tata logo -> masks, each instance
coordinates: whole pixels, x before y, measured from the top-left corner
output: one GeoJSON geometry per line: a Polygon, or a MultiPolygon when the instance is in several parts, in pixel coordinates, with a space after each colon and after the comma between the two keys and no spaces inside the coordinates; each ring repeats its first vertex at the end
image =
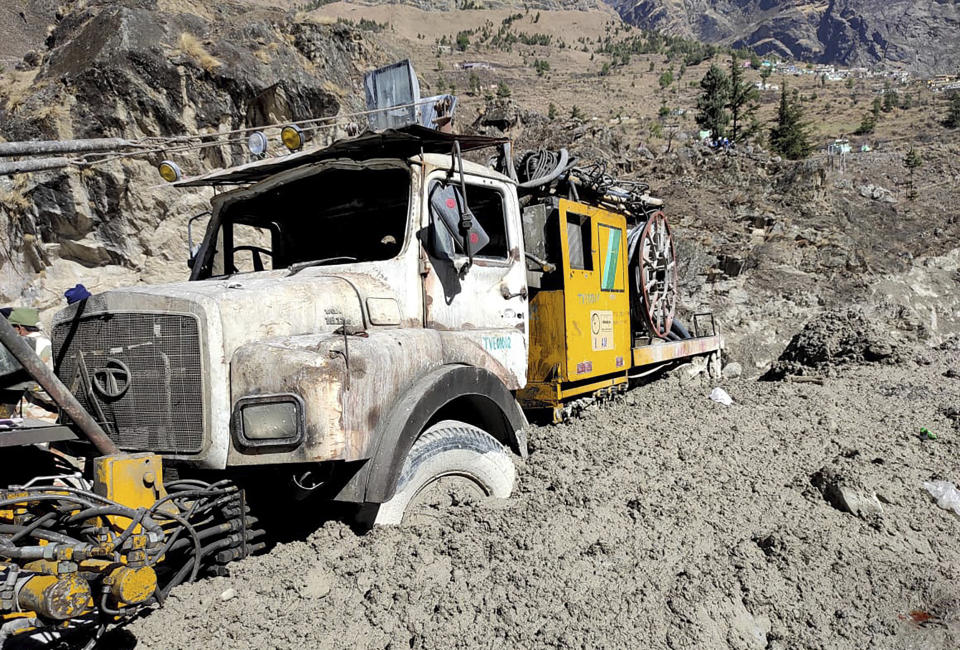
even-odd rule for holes
{"type": "Polygon", "coordinates": [[[103,366],[93,370],[91,380],[94,390],[103,397],[114,399],[121,397],[128,389],[131,383],[131,373],[127,365],[118,359],[108,358],[103,366]]]}

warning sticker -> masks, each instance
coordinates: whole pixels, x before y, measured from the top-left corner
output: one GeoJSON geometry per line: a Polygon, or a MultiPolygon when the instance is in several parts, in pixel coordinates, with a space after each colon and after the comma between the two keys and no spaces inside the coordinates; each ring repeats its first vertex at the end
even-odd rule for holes
{"type": "Polygon", "coordinates": [[[591,322],[592,348],[594,351],[614,349],[614,342],[613,311],[591,311],[591,322]]]}

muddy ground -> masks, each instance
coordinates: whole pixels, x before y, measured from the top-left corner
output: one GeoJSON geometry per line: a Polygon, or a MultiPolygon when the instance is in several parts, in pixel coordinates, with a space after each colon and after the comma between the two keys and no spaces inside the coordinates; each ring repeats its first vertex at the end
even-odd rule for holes
{"type": "Polygon", "coordinates": [[[618,648],[960,648],[960,519],[936,505],[920,485],[930,479],[959,480],[960,351],[949,346],[883,363],[831,367],[822,382],[727,380],[723,384],[735,401],[728,408],[707,399],[713,384],[701,379],[683,387],[675,376],[652,382],[568,425],[531,428],[532,456],[520,465],[516,493],[507,502],[451,509],[428,526],[382,528],[360,536],[343,523],[329,521],[309,537],[236,565],[232,576],[182,586],[164,608],[109,636],[110,644],[151,648],[618,648]],[[921,426],[937,434],[937,440],[920,439],[921,426]]]}

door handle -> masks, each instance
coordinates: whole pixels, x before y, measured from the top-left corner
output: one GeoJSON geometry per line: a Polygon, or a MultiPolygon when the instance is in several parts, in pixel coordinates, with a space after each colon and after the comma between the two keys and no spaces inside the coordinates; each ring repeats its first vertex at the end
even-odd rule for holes
{"type": "Polygon", "coordinates": [[[528,298],[528,291],[525,285],[521,287],[519,291],[515,292],[511,291],[505,283],[500,285],[501,295],[506,301],[515,297],[520,297],[525,300],[528,298]]]}

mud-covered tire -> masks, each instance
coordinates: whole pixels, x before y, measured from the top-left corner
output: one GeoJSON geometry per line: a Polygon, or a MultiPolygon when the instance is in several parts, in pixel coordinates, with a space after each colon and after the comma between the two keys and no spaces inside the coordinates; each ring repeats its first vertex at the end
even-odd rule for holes
{"type": "Polygon", "coordinates": [[[515,479],[515,468],[507,449],[488,433],[477,427],[456,420],[445,420],[432,425],[416,440],[405,460],[394,497],[378,507],[374,521],[376,525],[401,524],[407,512],[408,507],[423,490],[444,477],[458,477],[475,486],[485,497],[506,498],[511,494],[515,479]]]}

